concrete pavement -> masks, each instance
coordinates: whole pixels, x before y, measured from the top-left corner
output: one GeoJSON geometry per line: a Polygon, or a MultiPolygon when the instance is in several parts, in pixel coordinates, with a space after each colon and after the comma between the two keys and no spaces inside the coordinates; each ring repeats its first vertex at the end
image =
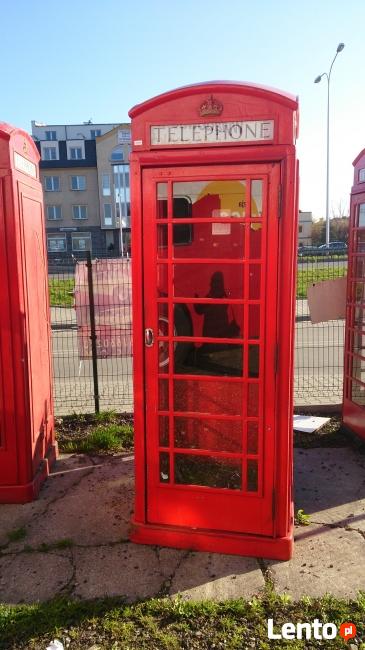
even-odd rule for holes
{"type": "Polygon", "coordinates": [[[33,503],[22,505],[0,505],[0,602],[13,603],[43,601],[58,595],[66,595],[77,599],[119,595],[131,602],[141,598],[163,595],[172,597],[180,593],[184,598],[199,599],[208,598],[221,600],[260,594],[269,578],[278,593],[288,592],[295,600],[303,595],[319,596],[329,592],[336,596],[352,597],[365,588],[365,458],[350,447],[338,449],[296,449],[296,509],[301,508],[311,516],[311,526],[297,527],[294,559],[288,562],[261,561],[251,558],[195,552],[131,544],[128,540],[129,521],[133,507],[133,455],[127,454],[111,457],[91,457],[84,455],[66,455],[60,458],[52,474],[42,489],[39,499],[33,503]]]}

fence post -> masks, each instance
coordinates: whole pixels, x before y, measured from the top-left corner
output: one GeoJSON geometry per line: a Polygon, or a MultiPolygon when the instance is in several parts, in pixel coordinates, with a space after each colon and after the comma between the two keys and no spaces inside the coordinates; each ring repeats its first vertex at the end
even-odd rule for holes
{"type": "Polygon", "coordinates": [[[93,382],[94,390],[95,413],[99,413],[100,409],[99,396],[98,373],[97,360],[97,348],[96,341],[97,339],[95,321],[95,312],[94,297],[93,284],[92,267],[91,252],[87,250],[87,273],[88,281],[89,303],[90,327],[90,333],[92,356],[93,382]]]}

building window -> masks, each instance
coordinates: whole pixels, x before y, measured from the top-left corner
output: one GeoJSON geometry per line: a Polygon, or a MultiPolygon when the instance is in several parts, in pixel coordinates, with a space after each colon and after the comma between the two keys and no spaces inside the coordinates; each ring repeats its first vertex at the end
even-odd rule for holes
{"type": "Polygon", "coordinates": [[[112,205],[110,204],[104,204],[104,226],[108,227],[112,227],[113,225],[112,205]]]}
{"type": "Polygon", "coordinates": [[[46,130],[45,133],[45,137],[47,141],[56,141],[57,139],[57,132],[53,130],[46,130]]]}
{"type": "Polygon", "coordinates": [[[50,220],[58,220],[62,219],[62,213],[61,206],[59,205],[48,205],[47,208],[47,219],[50,220]]]}
{"type": "Polygon", "coordinates": [[[111,194],[111,189],[110,174],[103,174],[102,177],[102,192],[103,196],[110,196],[111,194]]]}
{"type": "Polygon", "coordinates": [[[73,208],[73,219],[79,220],[82,219],[87,219],[87,206],[85,205],[74,205],[73,208]]]}
{"type": "Polygon", "coordinates": [[[44,186],[46,191],[60,191],[60,180],[59,176],[46,176],[44,179],[44,186]]]}
{"type": "Polygon", "coordinates": [[[299,233],[302,233],[303,231],[303,226],[301,225],[299,225],[299,233]]]}
{"type": "Polygon", "coordinates": [[[47,236],[47,248],[49,252],[64,252],[67,250],[66,235],[57,234],[57,235],[50,234],[48,235],[47,236]]]}
{"type": "Polygon", "coordinates": [[[86,188],[86,177],[77,175],[75,176],[71,176],[71,189],[74,190],[85,190],[86,188]]]}
{"type": "Polygon", "coordinates": [[[91,139],[95,139],[97,137],[101,136],[101,129],[92,129],[90,132],[91,139]]]}
{"type": "Polygon", "coordinates": [[[359,182],[365,182],[365,168],[359,170],[359,182]]]}
{"type": "Polygon", "coordinates": [[[129,167],[128,163],[123,165],[113,165],[114,181],[115,213],[117,218],[121,218],[121,226],[129,228],[130,226],[130,199],[129,176],[129,167]]]}
{"type": "Polygon", "coordinates": [[[53,160],[57,160],[57,151],[56,147],[50,146],[45,146],[44,145],[42,155],[43,153],[43,159],[48,161],[53,160]]]}
{"type": "Polygon", "coordinates": [[[82,152],[82,148],[80,147],[70,147],[69,151],[70,155],[70,159],[75,160],[79,160],[83,158],[82,152]]]}
{"type": "Polygon", "coordinates": [[[91,243],[91,233],[81,233],[79,234],[72,234],[72,251],[77,252],[90,251],[92,250],[91,243]]]}
{"type": "Polygon", "coordinates": [[[124,158],[124,154],[122,146],[119,145],[113,149],[110,157],[110,161],[113,163],[123,162],[124,158]]]}

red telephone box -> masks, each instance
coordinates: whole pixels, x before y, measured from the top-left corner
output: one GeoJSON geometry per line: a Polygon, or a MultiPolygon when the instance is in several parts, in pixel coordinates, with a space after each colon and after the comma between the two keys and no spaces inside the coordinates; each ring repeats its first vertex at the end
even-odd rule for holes
{"type": "Polygon", "coordinates": [[[216,82],[183,87],[147,101],[131,109],[132,127],[131,179],[132,195],[132,262],[134,306],[134,354],[136,497],[131,539],[136,542],[283,559],[290,557],[292,549],[292,403],[297,213],[297,170],[295,153],[298,107],[296,98],[278,91],[242,83],[216,82]]]}
{"type": "Polygon", "coordinates": [[[343,424],[358,435],[365,439],[365,148],[358,156],[354,162],[354,182],[351,193],[350,219],[349,230],[349,245],[346,322],[345,348],[343,414],[343,424]]]}
{"type": "Polygon", "coordinates": [[[39,155],[33,141],[28,134],[7,124],[0,123],[0,345],[0,503],[25,502],[35,497],[56,455],[52,395],[47,260],[46,254],[42,188],[39,179],[39,155]]]}

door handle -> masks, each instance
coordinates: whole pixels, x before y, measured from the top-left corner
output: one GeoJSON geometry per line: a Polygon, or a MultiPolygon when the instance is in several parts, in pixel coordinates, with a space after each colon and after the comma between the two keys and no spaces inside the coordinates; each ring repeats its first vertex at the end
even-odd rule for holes
{"type": "Polygon", "coordinates": [[[150,328],[146,328],[145,331],[145,343],[146,347],[152,347],[154,343],[154,334],[152,329],[150,328]]]}

